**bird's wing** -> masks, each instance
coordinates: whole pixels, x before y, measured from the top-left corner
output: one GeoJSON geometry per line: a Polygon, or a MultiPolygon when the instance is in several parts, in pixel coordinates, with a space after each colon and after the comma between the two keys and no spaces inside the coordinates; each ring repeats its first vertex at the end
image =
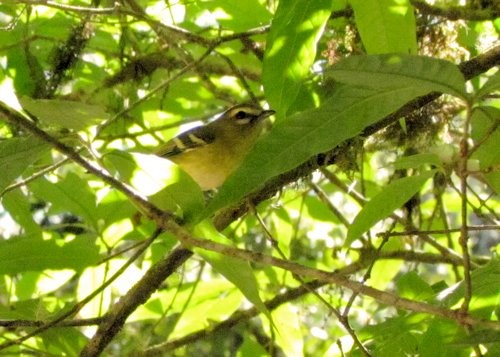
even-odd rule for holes
{"type": "Polygon", "coordinates": [[[156,155],[168,158],[175,156],[183,152],[204,146],[214,142],[216,137],[214,130],[211,126],[202,126],[190,130],[177,136],[169,141],[157,150],[156,155]]]}

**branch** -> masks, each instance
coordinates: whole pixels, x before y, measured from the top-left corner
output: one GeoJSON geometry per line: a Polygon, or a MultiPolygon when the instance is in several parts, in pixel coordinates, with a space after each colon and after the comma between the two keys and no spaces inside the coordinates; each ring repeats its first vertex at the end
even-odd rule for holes
{"type": "Polygon", "coordinates": [[[415,0],[411,0],[411,4],[423,14],[443,17],[449,20],[461,20],[459,19],[474,21],[492,21],[500,16],[500,8],[493,5],[491,6],[494,8],[478,9],[462,6],[448,6],[445,8],[429,5],[425,1],[415,0]]]}
{"type": "MultiPolygon", "coordinates": [[[[54,1],[46,0],[19,0],[11,2],[15,4],[20,4],[18,3],[29,5],[44,6],[61,10],[66,11],[86,14],[107,15],[117,13],[118,9],[120,8],[120,4],[117,2],[115,2],[113,7],[105,8],[88,7],[80,6],[69,5],[60,3],[54,1]]],[[[7,1],[8,3],[12,1],[7,1]]]]}
{"type": "Polygon", "coordinates": [[[129,315],[140,305],[146,302],[153,292],[157,290],[166,278],[170,275],[189,258],[194,254],[187,249],[177,248],[166,258],[160,261],[148,270],[144,276],[111,308],[95,334],[90,341],[81,352],[80,357],[98,356],[121,329],[129,315]]]}
{"type": "MultiPolygon", "coordinates": [[[[5,115],[8,121],[27,130],[48,143],[75,162],[113,187],[121,191],[146,212],[146,214],[158,224],[174,234],[185,244],[230,255],[243,260],[259,262],[283,268],[301,276],[313,277],[323,282],[332,283],[349,289],[355,292],[369,296],[382,303],[408,310],[428,313],[433,315],[452,319],[461,323],[488,327],[494,329],[500,329],[498,322],[479,320],[459,312],[407,299],[369,287],[357,282],[349,280],[345,276],[302,266],[298,264],[260,254],[225,246],[206,240],[196,239],[174,221],[173,216],[167,216],[155,206],[137,195],[121,183],[100,169],[93,166],[79,155],[76,151],[40,129],[30,120],[0,102],[0,112],[5,115]]],[[[82,356],[92,356],[100,353],[122,327],[128,315],[140,304],[146,301],[164,279],[174,271],[193,254],[188,249],[178,248],[171,255],[154,266],[106,316],[106,322],[101,325],[96,334],[82,352],[82,356]]],[[[330,153],[316,156],[304,164],[270,182],[265,189],[252,196],[253,201],[262,200],[275,194],[278,188],[287,182],[291,182],[307,175],[320,166],[335,162],[335,155],[343,149],[334,149],[332,159],[325,162],[325,157],[330,157],[330,153]]],[[[500,45],[484,54],[459,66],[467,79],[471,78],[500,63],[500,45]]],[[[401,117],[439,97],[440,93],[433,93],[411,102],[373,126],[366,129],[363,135],[369,135],[392,123],[401,117]]],[[[220,228],[234,220],[247,209],[232,210],[232,215],[226,215],[222,221],[220,214],[216,219],[216,224],[220,228]]]]}
{"type": "Polygon", "coordinates": [[[468,325],[488,328],[500,331],[500,322],[480,319],[473,317],[458,310],[450,310],[442,307],[400,297],[396,295],[367,286],[359,282],[348,279],[346,275],[312,268],[290,261],[247,250],[235,248],[212,241],[204,239],[195,238],[183,228],[170,220],[165,220],[163,227],[172,233],[186,246],[191,246],[218,253],[253,263],[268,265],[281,268],[301,277],[317,279],[319,281],[325,282],[349,289],[353,292],[367,296],[372,298],[380,303],[400,309],[416,312],[426,313],[431,315],[453,320],[462,325],[468,325]]]}
{"type": "MultiPolygon", "coordinates": [[[[254,317],[262,312],[255,307],[253,307],[243,311],[239,310],[233,313],[230,317],[223,321],[211,326],[209,329],[205,329],[194,332],[175,340],[147,348],[143,353],[138,356],[155,356],[162,355],[167,352],[170,352],[178,348],[209,337],[218,334],[254,317]]],[[[312,281],[298,287],[289,289],[285,292],[278,295],[265,303],[266,308],[271,311],[284,304],[299,298],[325,285],[326,282],[312,281]]]]}
{"type": "MultiPolygon", "coordinates": [[[[248,200],[255,205],[273,196],[288,184],[308,176],[314,171],[323,166],[327,166],[335,163],[336,157],[344,155],[349,146],[344,142],[337,147],[326,153],[317,155],[313,157],[306,162],[292,170],[282,174],[268,181],[261,190],[252,194],[247,198],[235,206],[223,209],[217,213],[214,219],[214,224],[217,229],[221,230],[232,222],[247,213],[248,207],[248,200]]],[[[408,103],[395,112],[382,119],[373,125],[366,128],[360,135],[362,137],[367,137],[382,129],[426,105],[440,97],[441,93],[434,92],[424,96],[419,97],[408,103]]],[[[485,72],[494,67],[500,65],[500,46],[496,46],[488,51],[468,61],[462,63],[458,65],[466,80],[470,79],[485,72]]]]}
{"type": "Polygon", "coordinates": [[[154,220],[161,221],[162,217],[167,214],[151,203],[131,190],[121,182],[110,175],[102,169],[94,166],[85,159],[73,148],[65,144],[38,127],[33,121],[11,108],[6,104],[0,101],[0,112],[5,116],[6,120],[15,126],[23,129],[39,138],[49,144],[55,149],[68,158],[85,169],[90,173],[101,179],[104,182],[123,193],[144,213],[150,218],[154,220]]]}
{"type": "Polygon", "coordinates": [[[97,289],[92,292],[69,309],[65,309],[62,314],[47,322],[45,322],[39,327],[14,340],[8,340],[0,345],[0,350],[16,345],[18,345],[32,337],[37,335],[55,326],[63,324],[65,319],[78,313],[85,305],[91,301],[120,276],[133,262],[137,260],[158,236],[161,232],[158,228],[148,239],[143,241],[141,246],[118,270],[97,289]]]}

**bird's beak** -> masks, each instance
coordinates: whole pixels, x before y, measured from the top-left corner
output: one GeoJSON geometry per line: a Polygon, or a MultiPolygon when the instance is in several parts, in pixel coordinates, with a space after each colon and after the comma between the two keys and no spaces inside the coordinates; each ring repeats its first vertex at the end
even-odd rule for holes
{"type": "Polygon", "coordinates": [[[274,110],[263,110],[260,114],[258,118],[259,118],[259,121],[271,116],[276,113],[274,110]]]}

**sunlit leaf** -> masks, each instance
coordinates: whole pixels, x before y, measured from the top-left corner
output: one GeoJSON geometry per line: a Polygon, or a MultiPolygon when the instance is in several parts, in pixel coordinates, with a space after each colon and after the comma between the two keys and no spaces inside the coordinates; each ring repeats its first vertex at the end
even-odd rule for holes
{"type": "Polygon", "coordinates": [[[278,332],[276,338],[278,344],[282,349],[286,356],[297,356],[301,355],[304,347],[303,338],[303,334],[300,327],[300,318],[296,310],[291,307],[290,304],[286,304],[273,311],[272,315],[278,332]]]}
{"type": "Polygon", "coordinates": [[[500,71],[498,71],[492,75],[481,87],[477,92],[476,94],[478,97],[482,97],[494,92],[500,90],[500,71]]]}
{"type": "Polygon", "coordinates": [[[262,4],[262,3],[256,0],[239,1],[225,0],[218,0],[216,1],[209,1],[205,2],[206,8],[212,11],[214,18],[226,29],[231,29],[235,31],[246,31],[246,30],[267,24],[271,19],[271,14],[262,4]]]}
{"type": "Polygon", "coordinates": [[[5,194],[2,200],[2,204],[9,213],[12,218],[22,227],[23,231],[29,234],[37,235],[41,235],[41,227],[37,224],[33,218],[31,206],[27,197],[19,190],[15,190],[5,194]]]}
{"type": "Polygon", "coordinates": [[[360,33],[363,44],[368,54],[391,53],[398,53],[415,54],[417,51],[417,40],[414,10],[409,0],[348,0],[353,9],[356,26],[360,33]]]}
{"type": "Polygon", "coordinates": [[[358,85],[381,89],[393,87],[402,87],[413,86],[427,92],[433,91],[451,94],[461,98],[466,97],[464,76],[459,70],[457,66],[450,62],[435,58],[420,56],[413,56],[401,54],[385,54],[387,55],[353,56],[344,59],[335,64],[328,72],[334,79],[347,84],[358,85]]]}
{"type": "Polygon", "coordinates": [[[201,190],[191,177],[170,161],[151,154],[129,153],[121,151],[114,151],[104,155],[104,161],[110,170],[119,174],[120,180],[129,184],[140,194],[146,196],[150,196],[150,200],[161,208],[177,213],[182,214],[184,218],[189,220],[192,214],[200,211],[204,206],[204,199],[201,190]]]}
{"type": "Polygon", "coordinates": [[[484,178],[489,185],[495,192],[500,193],[500,171],[498,167],[500,164],[500,152],[499,148],[500,136],[499,120],[500,116],[500,110],[493,107],[478,107],[473,110],[471,121],[471,136],[476,146],[470,158],[479,161],[480,168],[483,172],[476,173],[482,178],[484,173],[484,178]]]}
{"type": "Polygon", "coordinates": [[[288,109],[297,97],[301,85],[311,72],[311,67],[315,60],[317,43],[330,14],[331,0],[319,0],[315,1],[299,0],[297,1],[281,1],[278,6],[267,41],[267,48],[263,68],[262,81],[267,99],[273,109],[277,111],[278,117],[284,117],[288,109]]]}
{"type": "Polygon", "coordinates": [[[34,99],[27,97],[22,97],[20,101],[24,109],[35,116],[39,119],[47,124],[70,129],[79,130],[83,129],[89,126],[104,122],[109,116],[100,106],[84,104],[85,103],[60,100],[34,99]]]}
{"type": "Polygon", "coordinates": [[[431,153],[421,153],[423,154],[418,154],[407,156],[402,157],[395,162],[391,164],[392,168],[400,170],[403,169],[416,168],[421,167],[425,165],[430,165],[436,167],[442,167],[442,163],[437,154],[431,153]]]}
{"type": "MultiPolygon", "coordinates": [[[[474,288],[472,297],[469,308],[473,312],[475,316],[479,316],[486,319],[491,318],[492,314],[497,314],[500,298],[500,292],[498,288],[500,285],[500,261],[496,259],[483,266],[472,271],[471,276],[471,283],[474,288]]],[[[440,297],[447,306],[453,306],[458,303],[463,299],[465,288],[465,282],[461,281],[450,289],[441,293],[440,297]]]]}
{"type": "MultiPolygon", "coordinates": [[[[260,297],[258,283],[251,267],[249,263],[233,257],[210,251],[195,248],[194,251],[206,260],[214,269],[237,287],[249,301],[253,303],[262,313],[267,313],[267,309],[260,297]]],[[[193,233],[198,236],[224,244],[229,244],[230,241],[214,228],[212,224],[206,220],[196,225],[193,233]]]]}
{"type": "Polygon", "coordinates": [[[31,236],[15,237],[6,241],[0,241],[0,274],[7,274],[11,275],[22,272],[31,271],[42,271],[48,269],[72,269],[78,271],[96,263],[100,259],[98,247],[94,244],[95,238],[89,235],[80,235],[69,243],[60,244],[53,239],[49,240],[44,240],[31,236]]]}
{"type": "Polygon", "coordinates": [[[34,163],[41,155],[49,150],[48,144],[32,136],[25,137],[12,138],[0,142],[0,166],[2,170],[2,174],[0,176],[0,192],[1,192],[18,177],[25,171],[27,167],[34,163]]]}
{"type": "Polygon", "coordinates": [[[424,183],[434,175],[436,171],[429,171],[419,175],[406,177],[396,180],[387,185],[384,189],[367,203],[353,221],[349,228],[346,240],[348,244],[359,238],[362,234],[370,229],[374,224],[390,215],[395,210],[399,208],[421,189],[424,183]]]}
{"type": "Polygon", "coordinates": [[[34,181],[29,185],[38,198],[51,203],[51,209],[53,213],[71,213],[82,217],[90,224],[94,227],[97,227],[98,218],[96,214],[96,199],[95,192],[91,190],[86,180],[75,173],[69,173],[60,181],[56,183],[41,179],[34,181]]]}

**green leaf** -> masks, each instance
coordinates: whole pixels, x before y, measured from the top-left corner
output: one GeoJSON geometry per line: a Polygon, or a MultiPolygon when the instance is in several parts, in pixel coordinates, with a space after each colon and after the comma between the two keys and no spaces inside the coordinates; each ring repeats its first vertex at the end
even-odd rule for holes
{"type": "Polygon", "coordinates": [[[69,173],[61,181],[54,183],[43,179],[39,179],[30,183],[30,187],[37,197],[52,204],[51,209],[57,213],[63,213],[70,212],[83,218],[96,229],[97,227],[99,218],[96,213],[96,199],[95,192],[89,186],[87,181],[83,178],[74,173],[69,173]]]}
{"type": "MultiPolygon", "coordinates": [[[[499,120],[500,116],[500,110],[493,107],[476,107],[473,111],[471,121],[471,136],[477,146],[470,159],[478,160],[481,170],[485,171],[484,178],[489,185],[495,192],[500,193],[500,172],[497,168],[500,163],[500,152],[499,148],[500,136],[499,120]]],[[[477,174],[482,175],[482,173],[477,174]]]]}
{"type": "Polygon", "coordinates": [[[414,12],[409,0],[349,0],[353,10],[357,29],[358,29],[364,46],[368,54],[393,53],[398,53],[413,54],[417,53],[416,30],[414,12]]]}
{"type": "MultiPolygon", "coordinates": [[[[204,259],[219,273],[238,288],[250,302],[254,304],[258,310],[268,315],[268,311],[260,297],[258,283],[255,277],[252,269],[249,263],[230,256],[222,255],[216,252],[195,248],[194,251],[204,259]]],[[[231,241],[215,229],[211,222],[204,220],[195,226],[194,233],[197,236],[206,238],[222,244],[227,244],[231,241]]]]}
{"type": "Polygon", "coordinates": [[[267,46],[262,73],[262,82],[267,100],[273,109],[277,111],[278,116],[283,117],[297,96],[302,83],[311,73],[311,67],[316,57],[316,46],[321,34],[330,15],[331,0],[318,0],[314,1],[304,0],[280,1],[273,20],[271,29],[267,39],[267,46]]]}
{"type": "MultiPolygon", "coordinates": [[[[459,339],[449,344],[455,346],[476,346],[480,344],[494,344],[492,343],[500,344],[500,335],[497,331],[486,329],[480,330],[474,330],[467,336],[463,336],[459,339]]],[[[488,356],[494,356],[498,354],[490,354],[491,350],[489,347],[488,352],[488,356]]]]}
{"type": "Polygon", "coordinates": [[[97,263],[100,259],[98,247],[94,243],[95,237],[88,235],[78,235],[76,238],[69,242],[61,244],[54,239],[46,240],[42,240],[32,236],[15,237],[8,240],[0,241],[0,274],[6,274],[11,275],[27,271],[42,271],[48,269],[72,269],[76,271],[80,271],[89,266],[97,263]]]}
{"type": "Polygon", "coordinates": [[[301,356],[304,348],[304,337],[301,328],[301,323],[299,314],[296,308],[295,308],[289,304],[284,304],[272,311],[273,321],[275,322],[278,333],[276,335],[276,342],[282,349],[285,356],[301,356]]]}
{"type": "Polygon", "coordinates": [[[229,29],[240,32],[246,31],[249,29],[264,25],[270,21],[272,17],[271,13],[257,0],[236,1],[230,0],[219,0],[215,1],[208,1],[204,2],[204,8],[213,11],[213,15],[224,29],[229,29]]]}
{"type": "Polygon", "coordinates": [[[202,210],[204,206],[204,198],[200,188],[187,173],[183,171],[176,165],[170,161],[151,154],[128,153],[121,151],[114,151],[104,155],[103,160],[110,171],[118,173],[121,181],[128,183],[139,193],[145,196],[149,196],[152,203],[163,209],[183,215],[184,219],[189,220],[192,215],[202,210]]]}
{"type": "Polygon", "coordinates": [[[243,343],[239,346],[238,351],[238,357],[245,357],[249,356],[256,357],[264,357],[269,355],[262,345],[253,339],[250,334],[245,334],[243,343]]]}
{"type": "Polygon", "coordinates": [[[475,145],[478,145],[476,150],[472,154],[471,158],[479,160],[482,169],[487,169],[492,166],[500,164],[500,149],[499,151],[500,135],[499,121],[500,115],[500,109],[493,107],[476,107],[473,111],[471,119],[471,137],[474,141],[475,145]]]}
{"type": "Polygon", "coordinates": [[[21,190],[16,190],[8,192],[4,196],[2,202],[3,206],[9,214],[22,228],[24,233],[36,235],[41,238],[42,231],[40,227],[34,220],[32,215],[30,202],[28,200],[21,190]]]}
{"type": "Polygon", "coordinates": [[[384,54],[386,55],[353,56],[343,59],[333,66],[328,72],[334,79],[343,83],[381,89],[393,87],[401,87],[412,86],[428,92],[434,91],[450,94],[462,98],[466,98],[465,81],[463,74],[459,71],[458,67],[450,62],[436,58],[398,54],[384,54]]]}
{"type": "Polygon", "coordinates": [[[208,215],[225,206],[236,202],[250,192],[261,186],[264,182],[270,178],[292,169],[315,155],[332,149],[348,139],[360,134],[363,129],[399,108],[405,103],[418,96],[427,93],[423,89],[410,86],[404,87],[386,88],[378,90],[367,88],[339,85],[334,91],[330,98],[317,108],[298,113],[276,124],[268,135],[259,140],[239,168],[230,176],[210,203],[205,213],[208,215]]]}
{"type": "Polygon", "coordinates": [[[397,280],[396,285],[400,296],[410,299],[417,300],[426,300],[434,296],[434,292],[427,282],[420,277],[415,271],[410,271],[400,276],[397,280]]]}
{"type": "Polygon", "coordinates": [[[0,141],[0,165],[2,172],[0,176],[0,192],[1,192],[18,177],[24,172],[26,168],[35,162],[44,153],[49,150],[49,146],[44,142],[32,136],[25,137],[11,138],[4,141],[0,141]]]}
{"type": "Polygon", "coordinates": [[[496,91],[500,90],[500,71],[498,71],[490,77],[481,87],[477,92],[476,95],[479,98],[483,97],[487,95],[496,91]]]}
{"type": "Polygon", "coordinates": [[[395,169],[400,170],[402,169],[417,168],[421,167],[425,165],[429,165],[440,168],[443,166],[442,163],[437,154],[431,153],[423,153],[402,157],[395,162],[390,165],[395,169]]]}
{"type": "MultiPolygon", "coordinates": [[[[469,306],[470,310],[475,316],[487,319],[491,318],[494,311],[499,311],[500,307],[500,278],[500,259],[494,259],[487,264],[472,271],[471,276],[471,280],[473,288],[473,295],[469,306]]],[[[463,298],[465,290],[465,283],[462,281],[452,289],[448,290],[446,295],[443,293],[445,306],[451,307],[460,302],[463,298]]]]}
{"type": "Polygon", "coordinates": [[[419,345],[419,355],[424,357],[429,356],[461,356],[463,351],[458,350],[449,345],[453,338],[457,338],[462,339],[466,337],[464,331],[451,321],[438,319],[433,319],[429,324],[421,338],[419,345]]]}
{"type": "Polygon", "coordinates": [[[52,353],[56,353],[60,355],[64,355],[68,356],[71,355],[76,356],[85,346],[88,341],[84,334],[76,328],[55,328],[53,329],[49,329],[43,332],[41,335],[44,345],[50,346],[52,353]]]}
{"type": "Polygon", "coordinates": [[[78,102],[61,100],[33,99],[25,96],[20,99],[23,108],[47,124],[70,129],[80,130],[90,126],[98,124],[107,120],[109,116],[102,107],[94,105],[90,105],[78,102]]]}
{"type": "MultiPolygon", "coordinates": [[[[10,73],[10,77],[12,77],[15,90],[18,95],[32,95],[35,90],[36,85],[35,81],[30,72],[28,61],[26,57],[27,55],[20,46],[16,45],[13,49],[7,52],[7,63],[6,70],[10,73]]],[[[9,31],[1,31],[4,33],[9,31]]]]}
{"type": "Polygon", "coordinates": [[[369,230],[374,224],[390,215],[395,210],[399,208],[418,192],[425,182],[435,174],[436,170],[431,170],[420,175],[407,177],[396,180],[387,185],[383,190],[369,201],[358,214],[349,228],[346,239],[346,243],[349,244],[360,237],[365,232],[369,230]]]}
{"type": "Polygon", "coordinates": [[[418,327],[413,323],[412,319],[405,315],[402,315],[394,317],[386,318],[383,322],[367,324],[356,332],[374,343],[372,347],[373,355],[380,356],[401,356],[414,355],[418,354],[417,347],[417,340],[412,332],[418,327]]]}

